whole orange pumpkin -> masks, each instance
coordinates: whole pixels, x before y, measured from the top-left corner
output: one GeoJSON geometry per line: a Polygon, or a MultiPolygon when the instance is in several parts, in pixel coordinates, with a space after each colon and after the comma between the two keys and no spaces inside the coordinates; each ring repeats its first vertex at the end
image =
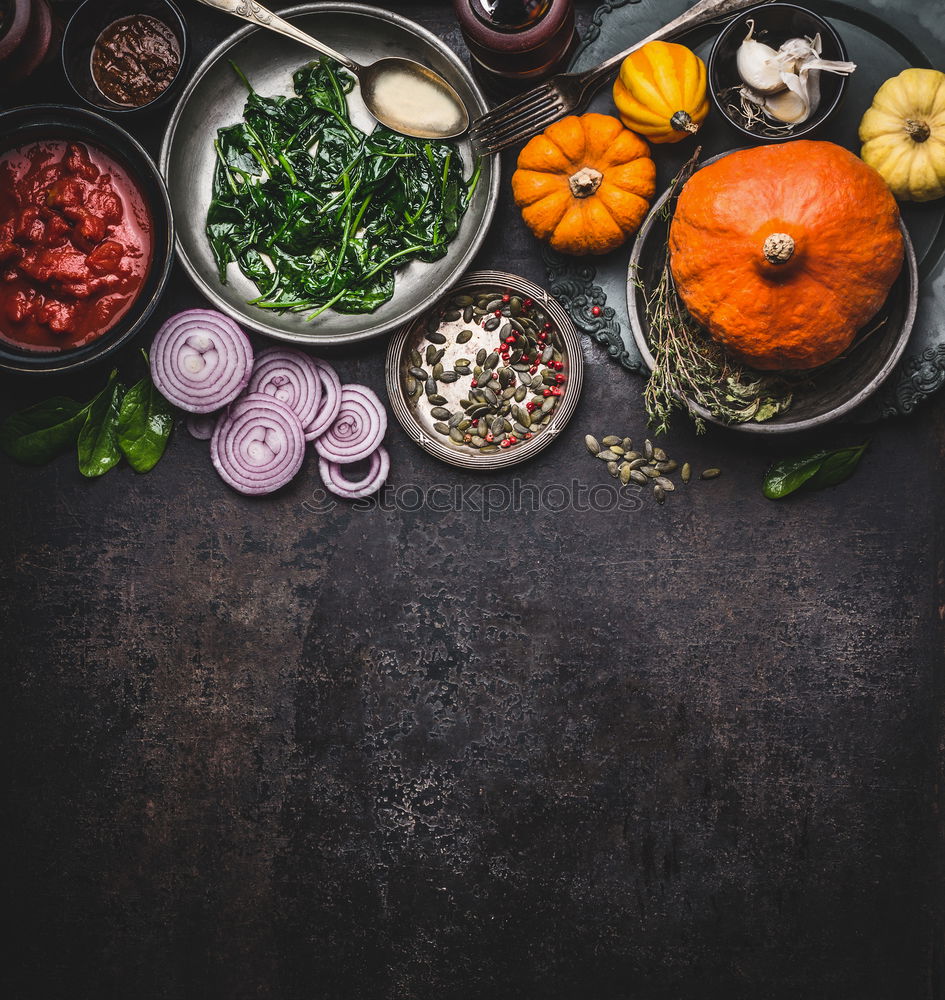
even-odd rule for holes
{"type": "Polygon", "coordinates": [[[670,263],[678,294],[690,313],[731,353],[759,370],[810,369],[838,357],[882,306],[902,265],[904,249],[897,204],[881,176],[852,153],[831,142],[802,140],[734,152],[696,171],[681,191],[670,230],[670,263]]]}
{"type": "Polygon", "coordinates": [[[547,240],[554,249],[571,254],[604,254],[622,245],[641,225],[655,190],[655,167],[646,142],[611,116],[590,113],[564,118],[530,140],[520,153],[512,180],[513,195],[527,225],[538,238],[547,240]]]}

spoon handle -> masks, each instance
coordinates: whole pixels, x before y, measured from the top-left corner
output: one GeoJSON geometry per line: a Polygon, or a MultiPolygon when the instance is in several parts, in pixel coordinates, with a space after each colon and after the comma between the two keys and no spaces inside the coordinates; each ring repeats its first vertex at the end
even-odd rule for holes
{"type": "Polygon", "coordinates": [[[360,71],[361,67],[350,59],[304,32],[254,0],[197,0],[206,6],[223,11],[260,27],[266,28],[290,38],[327,56],[340,64],[350,71],[356,74],[360,71]]]}

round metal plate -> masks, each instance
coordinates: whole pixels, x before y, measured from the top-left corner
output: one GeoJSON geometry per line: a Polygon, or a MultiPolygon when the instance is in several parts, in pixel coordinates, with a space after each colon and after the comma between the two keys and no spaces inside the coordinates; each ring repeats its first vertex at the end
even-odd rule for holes
{"type": "MultiPolygon", "coordinates": [[[[236,33],[216,48],[196,71],[173,114],[162,147],[160,165],[165,176],[178,228],[178,253],[183,266],[205,296],[220,310],[266,336],[315,347],[367,339],[396,328],[431,305],[442,291],[464,271],[484,240],[497,203],[501,167],[497,157],[483,158],[481,177],[460,229],[446,256],[433,263],[414,261],[398,271],[394,296],[373,313],[345,315],[329,310],[309,323],[301,313],[272,314],[247,304],[259,291],[231,264],[228,285],[221,285],[204,231],[215,162],[213,143],[218,128],[241,120],[246,91],[229,62],[237,64],[260,94],[291,94],[292,72],[316,56],[313,51],[275,33],[250,26],[236,33]]],[[[462,62],[443,42],[422,27],[394,13],[358,4],[330,2],[294,7],[282,15],[307,32],[364,65],[392,54],[410,57],[440,73],[460,95],[473,119],[487,110],[485,98],[462,62]]],[[[375,124],[355,89],[348,97],[353,122],[368,132],[375,124]]],[[[457,142],[470,176],[474,157],[466,139],[457,142]]]]}
{"type": "MultiPolygon", "coordinates": [[[[907,227],[899,220],[904,242],[904,264],[879,315],[867,326],[871,329],[877,320],[886,319],[881,330],[853,348],[842,358],[819,370],[810,370],[810,383],[795,388],[792,403],[787,411],[765,422],[724,423],[698,404],[690,402],[693,411],[706,421],[738,431],[765,435],[795,433],[810,430],[840,418],[865,401],[877,391],[898,363],[909,340],[917,310],[919,275],[915,252],[907,227]]],[[[653,370],[655,363],[647,337],[649,326],[646,317],[646,291],[651,288],[661,229],[657,224],[672,189],[667,189],[653,205],[634,242],[626,280],[626,297],[633,339],[648,373],[653,370]]],[[[700,168],[725,156],[720,154],[701,163],[700,168]]]]}
{"type": "Polygon", "coordinates": [[[547,427],[530,440],[521,442],[506,450],[483,454],[460,444],[454,444],[433,429],[433,417],[419,409],[406,395],[404,384],[410,366],[409,353],[426,336],[422,317],[406,325],[390,342],[386,362],[386,382],[390,400],[395,416],[409,437],[431,455],[449,464],[462,468],[485,471],[506,467],[528,460],[555,440],[573,414],[580,396],[583,378],[583,357],[579,336],[567,313],[549,293],[529,280],[501,271],[484,270],[469,273],[464,279],[442,295],[443,300],[457,293],[509,292],[534,299],[551,318],[562,337],[565,389],[547,427]]]}

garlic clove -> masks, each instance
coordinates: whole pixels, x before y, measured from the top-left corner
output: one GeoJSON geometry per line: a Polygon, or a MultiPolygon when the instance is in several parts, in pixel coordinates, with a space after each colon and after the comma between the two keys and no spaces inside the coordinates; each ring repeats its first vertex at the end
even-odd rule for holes
{"type": "Polygon", "coordinates": [[[743,82],[758,93],[774,93],[784,89],[784,84],[781,78],[782,69],[779,63],[778,52],[764,43],[757,41],[754,37],[755,22],[750,18],[747,22],[750,29],[739,47],[736,59],[737,70],[743,82]]]}
{"type": "Polygon", "coordinates": [[[801,84],[799,78],[793,74],[783,74],[789,88],[776,94],[766,96],[763,109],[769,116],[785,124],[799,124],[807,120],[811,111],[811,106],[807,87],[801,84]]]}

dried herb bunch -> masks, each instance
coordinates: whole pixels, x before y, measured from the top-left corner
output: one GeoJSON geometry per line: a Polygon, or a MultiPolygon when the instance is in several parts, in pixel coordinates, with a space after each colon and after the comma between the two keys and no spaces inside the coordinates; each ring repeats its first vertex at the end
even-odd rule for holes
{"type": "Polygon", "coordinates": [[[666,228],[662,235],[652,289],[647,288],[639,272],[632,277],[644,296],[649,341],[655,364],[646,385],[644,400],[648,422],[657,434],[666,433],[674,410],[687,411],[700,433],[704,430],[704,421],[692,404],[700,406],[725,423],[763,422],[785,411],[792,402],[792,387],[798,380],[779,374],[762,373],[734,361],[689,314],[676,292],[669,261],[669,229],[679,192],[697,167],[701,146],[679,171],[672,183],[669,196],[659,214],[666,228]]]}

